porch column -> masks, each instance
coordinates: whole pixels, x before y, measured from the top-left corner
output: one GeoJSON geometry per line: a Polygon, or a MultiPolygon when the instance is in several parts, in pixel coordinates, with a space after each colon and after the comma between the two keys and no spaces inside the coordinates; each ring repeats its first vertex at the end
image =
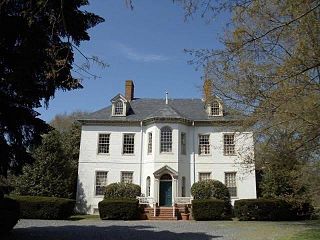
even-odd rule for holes
{"type": "Polygon", "coordinates": [[[155,178],[154,185],[154,198],[157,204],[158,202],[159,204],[159,179],[157,178],[155,178]]]}

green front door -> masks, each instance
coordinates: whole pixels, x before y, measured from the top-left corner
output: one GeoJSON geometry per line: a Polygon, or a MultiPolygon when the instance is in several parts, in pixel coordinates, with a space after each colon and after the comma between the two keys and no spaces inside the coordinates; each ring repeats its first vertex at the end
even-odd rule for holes
{"type": "Polygon", "coordinates": [[[171,206],[172,204],[172,181],[160,181],[160,206],[171,206]]]}

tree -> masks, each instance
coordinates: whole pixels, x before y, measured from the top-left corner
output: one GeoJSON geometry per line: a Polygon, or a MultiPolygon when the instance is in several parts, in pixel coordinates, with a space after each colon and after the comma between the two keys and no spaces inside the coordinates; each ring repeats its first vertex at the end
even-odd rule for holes
{"type": "Polygon", "coordinates": [[[79,152],[81,132],[81,125],[75,121],[77,119],[88,114],[84,112],[74,112],[69,114],[57,115],[55,117],[50,123],[52,127],[58,127],[46,134],[42,142],[33,152],[33,157],[36,161],[32,164],[27,164],[22,170],[22,175],[16,178],[15,183],[15,192],[19,194],[26,195],[57,196],[59,195],[59,191],[61,192],[61,197],[75,198],[76,194],[79,152]],[[58,186],[58,192],[49,185],[47,176],[52,176],[58,174],[59,177],[52,179],[50,185],[58,186]],[[65,171],[60,171],[62,166],[66,167],[65,171]],[[65,180],[69,180],[66,184],[65,180]]]}
{"type": "Polygon", "coordinates": [[[54,130],[44,136],[42,143],[34,152],[33,156],[35,160],[34,164],[29,164],[23,167],[21,175],[15,179],[15,193],[22,195],[57,197],[69,198],[73,196],[74,186],[74,177],[76,170],[65,151],[61,140],[64,137],[58,131],[54,130]]]}
{"type": "Polygon", "coordinates": [[[202,0],[174,0],[185,7],[187,17],[200,12],[202,16],[210,19],[223,11],[230,11],[232,20],[221,40],[225,48],[215,49],[187,50],[193,57],[191,63],[205,67],[207,76],[212,79],[215,93],[226,101],[227,105],[241,110],[247,115],[244,128],[252,126],[256,134],[257,143],[263,146],[255,155],[265,157],[262,163],[265,185],[265,195],[268,187],[269,195],[283,196],[289,187],[292,195],[299,193],[305,182],[301,171],[307,174],[313,172],[305,169],[317,169],[315,163],[319,161],[320,137],[320,2],[316,0],[238,0],[224,1],[202,0]]]}
{"type": "MultiPolygon", "coordinates": [[[[43,105],[47,107],[50,99],[54,97],[56,90],[68,91],[82,87],[80,80],[72,75],[72,71],[87,71],[83,67],[74,65],[74,51],[78,51],[79,43],[90,39],[87,30],[105,20],[92,13],[80,10],[80,7],[88,4],[87,0],[58,1],[52,0],[25,1],[19,0],[1,0],[0,5],[0,101],[0,175],[7,176],[8,170],[17,173],[21,172],[22,166],[26,163],[32,162],[30,150],[33,145],[40,142],[42,134],[49,131],[50,127],[45,122],[38,118],[39,114],[34,109],[43,105]]],[[[83,55],[87,61],[96,60],[83,55]]]]}

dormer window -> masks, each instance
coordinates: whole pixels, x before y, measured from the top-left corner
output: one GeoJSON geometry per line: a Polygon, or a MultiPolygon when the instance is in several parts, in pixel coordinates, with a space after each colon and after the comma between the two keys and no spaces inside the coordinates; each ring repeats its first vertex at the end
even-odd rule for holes
{"type": "Polygon", "coordinates": [[[213,101],[207,105],[207,112],[209,116],[223,116],[223,113],[222,104],[219,100],[215,100],[213,101]]]}
{"type": "Polygon", "coordinates": [[[112,116],[126,116],[130,105],[126,99],[125,97],[124,97],[120,94],[119,94],[116,96],[111,100],[112,104],[112,116]]]}
{"type": "Polygon", "coordinates": [[[114,115],[124,115],[123,110],[124,110],[123,106],[123,102],[122,101],[118,101],[115,103],[114,110],[114,115]]]}
{"type": "Polygon", "coordinates": [[[214,101],[211,105],[210,108],[210,112],[212,116],[215,116],[220,115],[220,105],[218,101],[214,101]]]}

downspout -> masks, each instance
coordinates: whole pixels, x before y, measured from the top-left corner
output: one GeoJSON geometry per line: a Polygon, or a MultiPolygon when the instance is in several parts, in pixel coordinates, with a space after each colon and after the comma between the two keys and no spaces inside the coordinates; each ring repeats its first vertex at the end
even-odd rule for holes
{"type": "Polygon", "coordinates": [[[195,174],[196,176],[195,171],[195,164],[196,166],[195,161],[195,124],[193,120],[192,124],[193,128],[193,183],[195,183],[195,174]]]}
{"type": "Polygon", "coordinates": [[[139,184],[141,188],[142,186],[142,162],[143,146],[143,123],[141,120],[140,125],[140,137],[141,135],[140,140],[140,169],[139,173],[140,171],[139,184]]]}

